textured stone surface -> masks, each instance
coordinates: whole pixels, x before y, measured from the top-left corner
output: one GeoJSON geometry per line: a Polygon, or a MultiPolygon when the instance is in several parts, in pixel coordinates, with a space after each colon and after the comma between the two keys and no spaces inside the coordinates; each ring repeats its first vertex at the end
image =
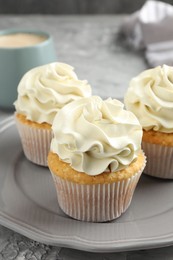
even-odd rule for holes
{"type": "MultiPolygon", "coordinates": [[[[94,93],[106,97],[110,96],[123,98],[122,97],[126,90],[130,78],[138,73],[147,67],[142,54],[134,53],[129,50],[125,49],[120,45],[116,41],[117,32],[123,18],[122,16],[40,16],[35,16],[0,16],[0,29],[12,27],[19,27],[36,28],[48,31],[53,35],[55,42],[56,49],[58,57],[58,61],[66,62],[74,66],[78,75],[82,78],[87,78],[93,87],[94,93]]],[[[66,260],[111,260],[115,259],[120,260],[173,260],[173,246],[165,248],[135,251],[133,252],[111,253],[93,253],[70,249],[50,246],[31,240],[0,225],[0,260],[59,260],[57,259],[66,260]]],[[[0,110],[0,120],[10,114],[0,110]]]]}

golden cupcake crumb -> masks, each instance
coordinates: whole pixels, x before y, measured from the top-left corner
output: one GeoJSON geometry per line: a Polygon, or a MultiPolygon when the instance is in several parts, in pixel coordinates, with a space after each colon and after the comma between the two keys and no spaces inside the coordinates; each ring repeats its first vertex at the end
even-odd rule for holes
{"type": "Polygon", "coordinates": [[[173,133],[165,133],[157,131],[150,130],[148,131],[143,130],[143,136],[142,141],[149,143],[162,145],[165,146],[173,146],[173,133]]]}
{"type": "Polygon", "coordinates": [[[101,174],[94,176],[87,175],[87,174],[82,172],[78,172],[72,168],[71,168],[70,164],[67,163],[60,160],[58,155],[54,153],[50,152],[49,151],[48,158],[48,165],[52,173],[62,178],[75,183],[86,184],[104,184],[116,182],[123,180],[126,180],[134,175],[139,171],[140,171],[143,166],[145,162],[145,158],[144,153],[140,152],[136,160],[133,162],[127,167],[126,168],[116,172],[105,172],[101,174]]]}
{"type": "Polygon", "coordinates": [[[18,113],[15,114],[16,117],[21,123],[32,126],[33,127],[38,128],[51,129],[51,125],[45,122],[40,124],[41,123],[34,122],[30,120],[26,119],[26,116],[18,113]]]}

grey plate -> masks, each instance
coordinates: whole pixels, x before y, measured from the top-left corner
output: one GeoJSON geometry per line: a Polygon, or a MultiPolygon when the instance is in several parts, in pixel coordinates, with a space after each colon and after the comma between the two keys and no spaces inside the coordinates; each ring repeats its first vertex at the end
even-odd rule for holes
{"type": "Polygon", "coordinates": [[[54,186],[51,175],[48,169],[37,166],[31,163],[24,157],[19,137],[12,118],[3,123],[0,123],[0,218],[0,224],[1,224],[30,238],[41,242],[54,245],[74,248],[88,251],[101,252],[113,252],[151,248],[165,246],[173,244],[173,182],[156,179],[143,175],[140,180],[135,192],[132,202],[128,210],[117,220],[107,223],[89,223],[77,221],[70,218],[63,214],[58,205],[54,186]]]}

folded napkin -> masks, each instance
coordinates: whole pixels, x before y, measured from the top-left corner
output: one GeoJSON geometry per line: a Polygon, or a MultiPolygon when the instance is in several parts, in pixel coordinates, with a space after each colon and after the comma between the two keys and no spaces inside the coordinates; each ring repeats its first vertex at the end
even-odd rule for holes
{"type": "Polygon", "coordinates": [[[140,10],[127,17],[124,21],[120,29],[120,31],[125,37],[128,44],[137,50],[144,49],[146,58],[150,66],[154,67],[162,64],[173,65],[173,6],[169,4],[158,1],[148,0],[143,6],[140,10]]]}

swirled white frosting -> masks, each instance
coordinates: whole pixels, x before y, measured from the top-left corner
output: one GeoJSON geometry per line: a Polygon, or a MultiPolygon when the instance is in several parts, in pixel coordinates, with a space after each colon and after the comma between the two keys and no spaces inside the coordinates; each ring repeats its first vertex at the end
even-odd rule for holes
{"type": "Polygon", "coordinates": [[[158,66],[158,67],[144,71],[136,77],[134,77],[131,81],[124,100],[126,108],[134,113],[137,117],[142,125],[143,129],[148,130],[152,129],[156,131],[164,132],[169,133],[173,132],[173,68],[163,64],[163,67],[158,66]]]}
{"type": "Polygon", "coordinates": [[[106,171],[113,172],[123,169],[131,163],[138,155],[141,146],[142,128],[134,114],[123,109],[123,104],[117,100],[113,100],[110,98],[104,101],[99,96],[93,96],[89,98],[83,98],[73,102],[62,108],[58,114],[56,115],[52,126],[54,137],[51,143],[51,151],[59,156],[61,160],[70,164],[72,168],[80,172],[84,172],[90,175],[97,175],[106,171]]]}
{"type": "Polygon", "coordinates": [[[32,69],[25,74],[21,80],[18,86],[18,97],[14,104],[17,112],[25,115],[27,119],[39,123],[47,122],[46,123],[52,124],[55,114],[65,105],[69,103],[82,97],[87,97],[91,96],[91,88],[86,80],[79,80],[72,66],[62,63],[52,63],[32,69]]]}

